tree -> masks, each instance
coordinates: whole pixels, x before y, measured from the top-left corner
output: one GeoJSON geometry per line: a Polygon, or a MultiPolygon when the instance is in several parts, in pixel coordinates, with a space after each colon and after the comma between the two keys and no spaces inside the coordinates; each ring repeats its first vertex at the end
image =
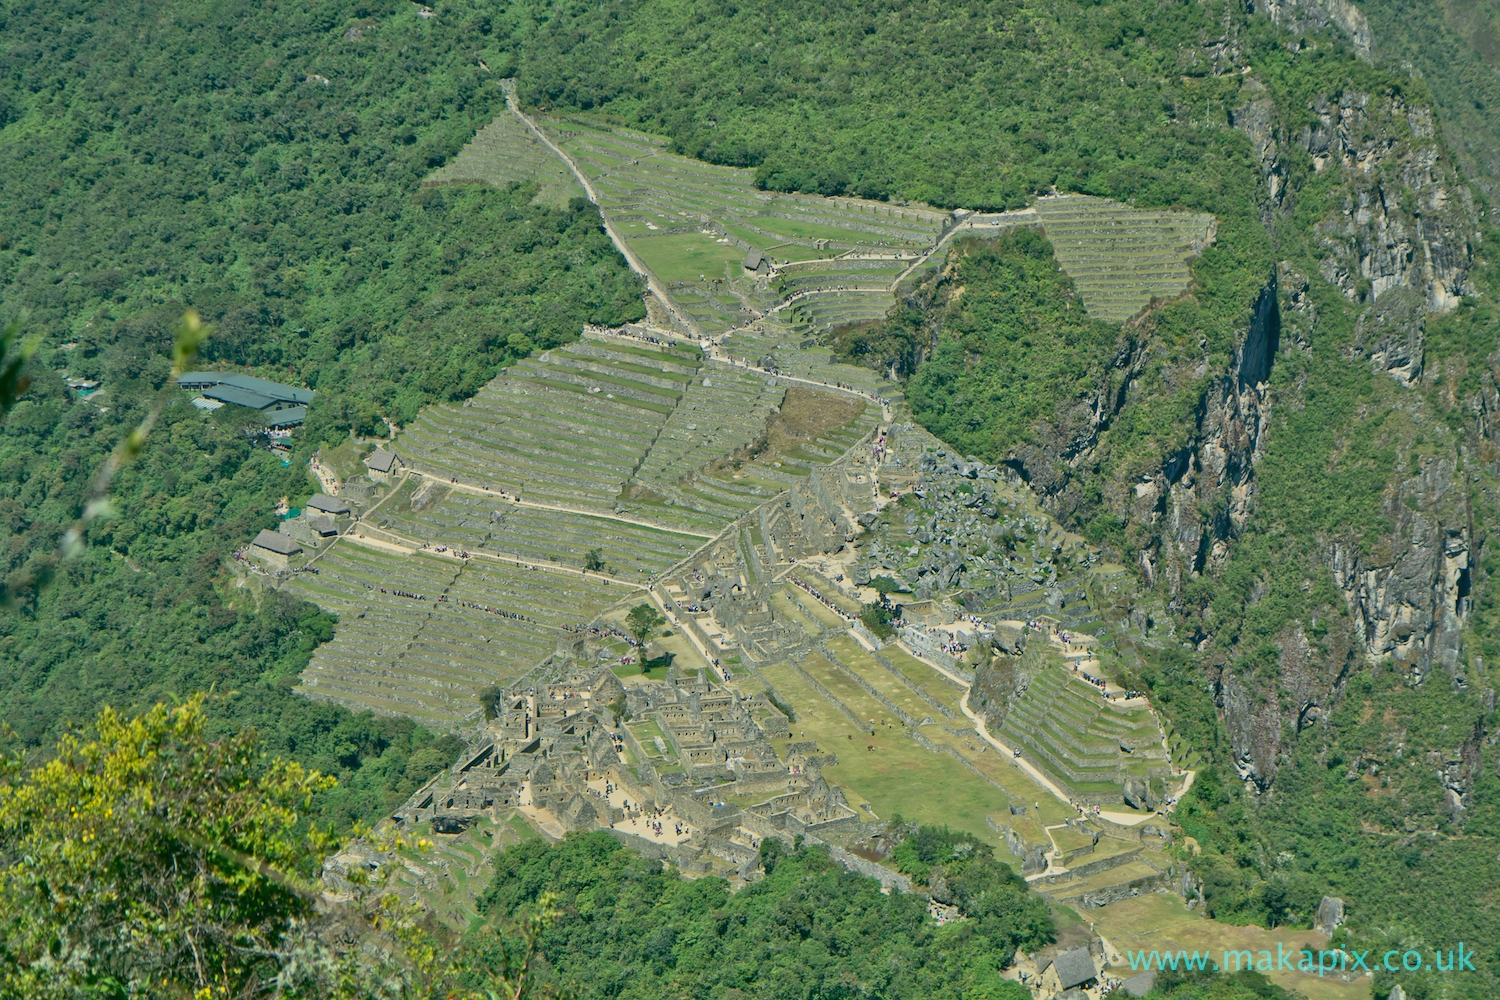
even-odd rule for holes
{"type": "Polygon", "coordinates": [[[667,620],[651,603],[643,603],[636,606],[629,611],[626,618],[627,627],[639,642],[644,643],[651,634],[667,620]]]}
{"type": "Polygon", "coordinates": [[[411,841],[394,828],[356,829],[375,865],[350,867],[346,894],[334,897],[307,878],[336,845],[332,837],[307,823],[314,798],[334,786],[334,779],[278,759],[267,759],[251,730],[217,741],[209,738],[203,695],[176,706],[158,705],[132,720],[107,707],[98,715],[92,739],[69,734],[58,742],[51,760],[29,769],[23,754],[0,755],[0,1000],[89,996],[244,997],[267,995],[342,1000],[510,1000],[553,995],[535,977],[539,938],[561,915],[546,893],[532,912],[481,932],[470,945],[393,891],[392,877],[405,869],[405,855],[430,849],[428,841],[411,841]]]}
{"type": "Polygon", "coordinates": [[[869,603],[863,605],[860,616],[861,621],[879,638],[886,639],[895,634],[895,630],[893,626],[894,615],[890,607],[886,604],[882,594],[882,601],[869,603]]]}
{"type": "Polygon", "coordinates": [[[314,796],[336,784],[333,779],[281,760],[265,761],[249,731],[218,742],[206,738],[202,695],[176,707],[156,706],[132,720],[107,707],[98,717],[92,740],[69,734],[58,742],[53,759],[27,771],[23,754],[0,756],[0,996],[71,997],[81,990],[127,994],[213,991],[237,996],[263,978],[300,923],[312,915],[318,894],[299,876],[330,848],[332,839],[304,822],[314,796]]]}
{"type": "Polygon", "coordinates": [[[24,341],[20,339],[21,319],[16,317],[0,333],[0,417],[8,412],[22,393],[26,392],[30,379],[22,375],[22,370],[35,349],[37,342],[33,339],[24,341]]]}
{"type": "Polygon", "coordinates": [[[605,563],[599,549],[591,549],[586,553],[583,566],[585,571],[598,573],[602,573],[605,569],[605,563]]]}

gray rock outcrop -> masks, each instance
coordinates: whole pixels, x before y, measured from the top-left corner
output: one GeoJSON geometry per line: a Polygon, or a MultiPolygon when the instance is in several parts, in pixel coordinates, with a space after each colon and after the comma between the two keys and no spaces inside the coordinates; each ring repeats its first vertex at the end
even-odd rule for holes
{"type": "Polygon", "coordinates": [[[1345,916],[1344,902],[1341,898],[1324,896],[1320,901],[1317,908],[1312,929],[1331,937],[1336,929],[1343,924],[1345,916]]]}

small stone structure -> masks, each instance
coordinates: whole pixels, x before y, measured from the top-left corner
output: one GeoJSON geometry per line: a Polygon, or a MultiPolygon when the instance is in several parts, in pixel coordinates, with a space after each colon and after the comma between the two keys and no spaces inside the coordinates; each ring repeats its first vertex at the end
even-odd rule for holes
{"type": "Polygon", "coordinates": [[[293,539],[278,532],[262,529],[251,543],[249,554],[274,570],[284,571],[289,569],[291,557],[302,552],[302,546],[293,539]]]}
{"type": "Polygon", "coordinates": [[[406,463],[394,449],[388,450],[377,447],[375,451],[364,459],[369,478],[376,482],[389,482],[400,474],[406,467],[406,463]]]}

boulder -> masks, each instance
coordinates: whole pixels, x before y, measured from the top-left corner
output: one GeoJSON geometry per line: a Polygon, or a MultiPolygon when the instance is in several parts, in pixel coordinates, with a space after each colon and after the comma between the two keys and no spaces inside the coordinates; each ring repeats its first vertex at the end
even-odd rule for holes
{"type": "Polygon", "coordinates": [[[1316,911],[1313,929],[1331,937],[1334,932],[1345,921],[1344,902],[1339,898],[1326,896],[1321,899],[1316,911]]]}
{"type": "Polygon", "coordinates": [[[929,896],[937,902],[956,906],[956,899],[946,881],[944,871],[940,868],[934,868],[928,878],[929,896]]]}
{"type": "Polygon", "coordinates": [[[1123,800],[1126,805],[1137,809],[1154,810],[1156,803],[1147,783],[1143,779],[1131,777],[1125,780],[1122,787],[1123,800]]]}

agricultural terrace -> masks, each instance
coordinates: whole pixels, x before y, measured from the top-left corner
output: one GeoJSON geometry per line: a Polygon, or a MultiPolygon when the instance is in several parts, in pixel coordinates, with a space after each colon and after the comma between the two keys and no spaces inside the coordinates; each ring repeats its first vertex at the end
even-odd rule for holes
{"type": "MultiPolygon", "coordinates": [[[[700,519],[710,518],[719,526],[806,478],[815,467],[833,463],[876,426],[881,415],[878,407],[846,394],[792,384],[780,399],[780,407],[745,446],[731,452],[722,443],[737,441],[747,429],[733,423],[724,425],[731,433],[720,433],[719,442],[697,454],[694,460],[714,456],[713,464],[701,467],[673,483],[669,476],[683,467],[675,464],[681,440],[661,437],[666,469],[651,479],[655,449],[631,484],[623,508],[634,516],[649,515],[653,521],[690,528],[700,519]]],[[[719,379],[731,376],[771,383],[780,382],[726,365],[711,365],[704,370],[714,389],[719,379]]],[[[686,427],[697,420],[684,416],[680,430],[692,434],[686,427]]]]}
{"type": "Polygon", "coordinates": [[[793,377],[831,385],[842,385],[876,398],[901,399],[900,387],[883,379],[880,374],[867,368],[842,363],[824,347],[819,347],[814,336],[805,328],[799,330],[787,315],[788,309],[771,315],[752,326],[734,331],[722,339],[722,351],[737,363],[758,367],[769,358],[776,371],[793,377]]]}
{"type": "Polygon", "coordinates": [[[635,483],[662,498],[707,511],[727,521],[764,500],[765,496],[737,491],[698,492],[688,481],[702,470],[753,444],[764,433],[767,423],[779,407],[786,392],[779,380],[726,365],[708,365],[688,388],[669,417],[636,474],[635,483]]]}
{"type": "Polygon", "coordinates": [[[592,338],[530,358],[507,370],[464,404],[428,407],[401,435],[398,446],[417,470],[444,479],[558,505],[611,510],[627,480],[641,462],[680,396],[697,372],[701,358],[696,348],[645,349],[592,338]]]}
{"type": "Polygon", "coordinates": [[[1104,700],[1096,690],[1049,656],[1047,666],[1036,674],[1022,697],[1013,699],[996,737],[1010,746],[1022,748],[1032,763],[1061,787],[1069,788],[1077,799],[1110,795],[1117,802],[1121,782],[1128,777],[1147,779],[1169,775],[1161,733],[1151,713],[1144,707],[1128,709],[1104,700]]]}
{"type": "Polygon", "coordinates": [[[336,701],[354,708],[404,715],[437,724],[453,724],[477,710],[476,692],[491,684],[504,684],[522,675],[553,653],[564,626],[582,626],[625,593],[622,588],[591,577],[529,569],[490,560],[463,560],[419,551],[409,554],[359,545],[346,537],[314,561],[315,572],[303,571],[285,586],[340,617],[333,640],[320,646],[302,676],[302,692],[310,697],[336,701]]]}
{"type": "Polygon", "coordinates": [[[948,214],[920,206],[900,206],[859,199],[771,193],[756,189],[751,170],[715,166],[667,153],[662,140],[630,132],[601,129],[572,119],[544,123],[598,192],[605,215],[684,310],[706,331],[717,332],[747,321],[784,296],[806,288],[846,286],[878,288],[889,283],[906,263],[931,247],[949,220],[948,214]],[[790,264],[792,272],[813,268],[787,289],[769,289],[741,266],[750,249],[764,251],[777,265],[790,264]]]}
{"type": "Polygon", "coordinates": [[[590,552],[597,553],[604,564],[603,573],[620,579],[645,581],[664,571],[703,544],[703,538],[613,519],[566,511],[521,506],[475,492],[437,485],[437,495],[431,503],[413,505],[412,500],[429,480],[409,480],[376,511],[370,524],[401,538],[462,551],[483,552],[576,569],[584,568],[590,552]]]}
{"type": "Polygon", "coordinates": [[[1087,310],[1098,318],[1121,323],[1145,309],[1153,298],[1172,299],[1186,291],[1192,279],[1188,264],[1212,238],[1214,218],[1209,214],[1164,210],[1139,210],[1107,199],[1076,195],[1040,198],[1034,205],[1059,262],[1075,283],[1087,310]]]}
{"type": "Polygon", "coordinates": [[[565,164],[534,136],[518,116],[506,110],[478,132],[453,160],[434,171],[423,181],[424,187],[460,183],[481,183],[503,188],[516,184],[537,183],[540,189],[533,202],[560,208],[565,207],[571,198],[584,196],[584,192],[565,164]]]}
{"type": "Polygon", "coordinates": [[[792,329],[799,335],[815,337],[838,327],[881,321],[889,314],[895,303],[895,296],[885,288],[875,289],[842,288],[829,291],[807,291],[783,311],[792,329]]]}

